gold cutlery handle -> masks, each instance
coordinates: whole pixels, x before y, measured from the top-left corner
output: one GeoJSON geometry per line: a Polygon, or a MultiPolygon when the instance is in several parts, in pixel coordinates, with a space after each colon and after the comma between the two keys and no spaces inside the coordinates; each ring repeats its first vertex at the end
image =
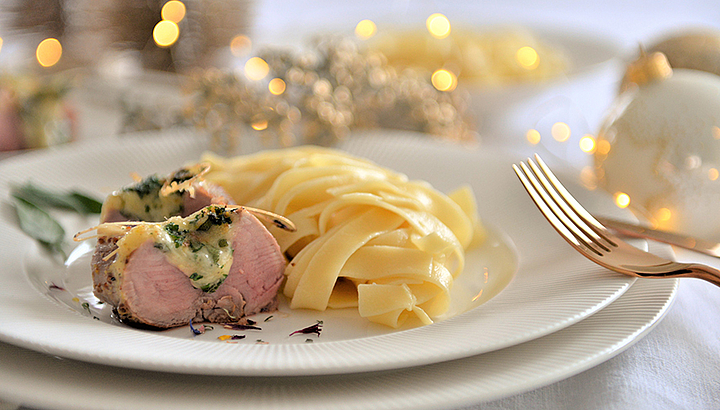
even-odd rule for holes
{"type": "Polygon", "coordinates": [[[714,284],[720,287],[720,270],[714,268],[706,265],[695,263],[689,263],[688,265],[689,273],[685,276],[689,277],[705,280],[714,284]]]}

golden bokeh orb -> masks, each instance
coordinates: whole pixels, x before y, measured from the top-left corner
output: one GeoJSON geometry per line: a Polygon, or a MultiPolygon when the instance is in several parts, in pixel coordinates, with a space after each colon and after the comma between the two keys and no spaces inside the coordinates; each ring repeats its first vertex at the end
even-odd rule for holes
{"type": "Polygon", "coordinates": [[[659,208],[655,213],[655,216],[659,222],[668,222],[672,217],[672,211],[665,207],[661,207],[663,208],[659,208]]]}
{"type": "Polygon", "coordinates": [[[36,50],[36,57],[39,64],[44,67],[51,67],[58,63],[62,55],[62,46],[58,39],[52,38],[48,38],[39,43],[36,50]]]}
{"type": "Polygon", "coordinates": [[[172,46],[179,38],[179,26],[174,21],[168,20],[162,20],[156,24],[153,30],[153,38],[155,42],[158,46],[163,48],[172,46]]]}
{"type": "Polygon", "coordinates": [[[442,14],[438,13],[434,13],[427,18],[426,22],[426,26],[431,35],[436,38],[441,39],[448,37],[451,31],[451,26],[449,21],[447,17],[442,14]]]}
{"type": "Polygon", "coordinates": [[[539,64],[539,57],[537,51],[533,48],[528,46],[524,46],[517,50],[515,56],[516,60],[520,66],[526,69],[531,70],[537,68],[539,64]]]}
{"type": "Polygon", "coordinates": [[[571,136],[571,132],[570,128],[566,123],[562,122],[556,122],[551,129],[551,134],[554,139],[559,142],[564,142],[568,140],[571,136]]]}
{"type": "Polygon", "coordinates": [[[440,91],[452,91],[456,88],[457,84],[457,76],[449,70],[443,69],[438,69],[433,73],[431,77],[431,81],[434,87],[440,91]]]}
{"type": "Polygon", "coordinates": [[[614,200],[616,205],[621,208],[626,208],[630,205],[631,199],[630,201],[630,197],[627,193],[621,192],[616,192],[614,195],[614,200]]]}
{"type": "Polygon", "coordinates": [[[241,57],[247,54],[250,50],[252,46],[252,41],[248,36],[244,35],[237,35],[231,40],[230,45],[230,50],[232,54],[236,57],[241,57]]]}
{"type": "Polygon", "coordinates": [[[286,89],[286,85],[285,81],[280,78],[274,78],[268,83],[268,88],[271,94],[276,95],[280,95],[284,93],[286,89]]]}
{"type": "Polygon", "coordinates": [[[579,142],[579,146],[582,151],[586,153],[594,153],[596,146],[595,138],[591,135],[590,136],[589,134],[582,137],[579,142]]]}
{"type": "Polygon", "coordinates": [[[537,145],[541,140],[541,135],[538,130],[534,129],[529,129],[526,133],[526,138],[529,143],[533,145],[537,145]]]}
{"type": "Polygon", "coordinates": [[[184,18],[186,14],[186,7],[184,3],[180,1],[176,0],[171,0],[164,4],[161,10],[161,16],[163,20],[167,20],[172,21],[176,23],[180,23],[184,18]]]}
{"type": "Polygon", "coordinates": [[[719,169],[714,168],[710,168],[708,171],[708,178],[712,181],[716,181],[720,175],[720,171],[717,170],[719,169]]]}
{"type": "Polygon", "coordinates": [[[253,81],[257,81],[261,80],[266,77],[269,73],[269,66],[266,61],[259,57],[252,57],[245,63],[244,70],[245,74],[247,78],[253,81]]]}
{"type": "Polygon", "coordinates": [[[367,39],[375,35],[377,31],[377,25],[372,21],[367,19],[363,19],[357,24],[355,28],[355,33],[358,38],[363,39],[367,39]]]}

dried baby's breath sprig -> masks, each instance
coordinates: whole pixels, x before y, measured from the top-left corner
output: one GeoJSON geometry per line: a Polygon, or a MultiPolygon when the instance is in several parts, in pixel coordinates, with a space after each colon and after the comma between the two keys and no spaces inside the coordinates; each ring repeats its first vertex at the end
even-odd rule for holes
{"type": "Polygon", "coordinates": [[[443,92],[434,88],[430,81],[430,73],[409,69],[399,70],[389,64],[382,53],[365,50],[354,39],[346,37],[324,37],[316,40],[308,50],[296,54],[280,49],[267,49],[257,54],[269,65],[269,75],[262,81],[251,81],[239,74],[212,69],[196,74],[191,83],[192,103],[184,114],[197,126],[209,131],[216,148],[233,149],[243,134],[249,132],[258,133],[263,143],[269,146],[287,146],[299,144],[331,145],[347,136],[351,130],[385,128],[419,131],[450,140],[465,141],[474,137],[466,116],[468,97],[463,91],[443,92]],[[268,88],[268,80],[279,79],[286,88],[274,95],[268,88]]]}

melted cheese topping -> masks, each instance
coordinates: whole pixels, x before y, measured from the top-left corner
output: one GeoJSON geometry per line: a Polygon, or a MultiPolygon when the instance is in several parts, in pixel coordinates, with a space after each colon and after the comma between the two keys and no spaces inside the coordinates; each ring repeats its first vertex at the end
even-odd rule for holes
{"type": "Polygon", "coordinates": [[[169,262],[183,272],[190,280],[194,287],[210,293],[215,291],[228,275],[233,259],[232,238],[230,230],[230,212],[221,207],[210,206],[186,218],[173,217],[162,223],[143,223],[131,228],[117,241],[118,251],[112,267],[117,272],[122,272],[128,257],[139,247],[148,241],[153,241],[154,247],[165,253],[169,262]]]}
{"type": "Polygon", "coordinates": [[[165,180],[155,176],[151,176],[138,183],[113,193],[104,201],[102,220],[107,219],[107,214],[113,211],[117,211],[127,219],[158,222],[163,221],[170,215],[180,215],[183,211],[183,191],[174,191],[162,196],[160,192],[165,180]]]}

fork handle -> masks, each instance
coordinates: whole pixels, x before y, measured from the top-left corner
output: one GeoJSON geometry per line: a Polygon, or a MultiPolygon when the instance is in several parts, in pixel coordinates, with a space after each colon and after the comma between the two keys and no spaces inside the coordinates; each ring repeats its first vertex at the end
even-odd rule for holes
{"type": "Polygon", "coordinates": [[[705,280],[718,286],[720,286],[720,270],[714,268],[706,265],[691,263],[687,264],[687,268],[690,272],[687,274],[682,276],[690,277],[705,280]]]}

